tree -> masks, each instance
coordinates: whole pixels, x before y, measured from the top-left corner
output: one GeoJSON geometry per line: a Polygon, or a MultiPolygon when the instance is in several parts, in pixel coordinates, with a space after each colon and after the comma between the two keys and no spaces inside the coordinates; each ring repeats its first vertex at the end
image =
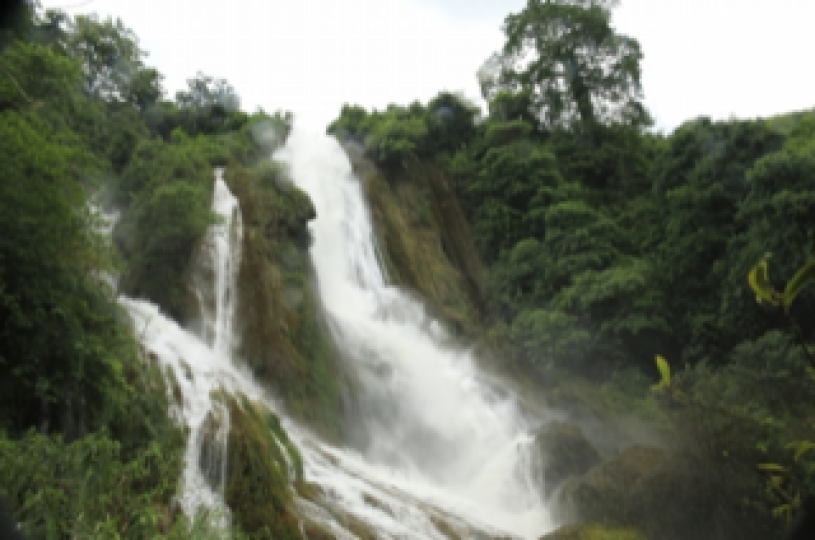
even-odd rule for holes
{"type": "Polygon", "coordinates": [[[85,79],[85,91],[89,96],[108,102],[130,102],[143,110],[157,101],[163,93],[161,85],[162,76],[155,70],[144,66],[142,59],[146,54],[139,46],[137,36],[118,19],[114,22],[110,18],[101,23],[96,16],[78,16],[70,23],[67,43],[68,55],[81,61],[85,79]]]}
{"type": "Polygon", "coordinates": [[[532,110],[544,128],[578,128],[595,138],[598,132],[597,127],[617,123],[640,126],[648,125],[651,121],[641,102],[640,71],[641,50],[637,40],[616,33],[610,24],[610,9],[616,4],[616,0],[528,0],[526,8],[519,13],[507,16],[503,27],[507,40],[502,52],[489,60],[479,73],[485,98],[490,99],[502,91],[529,92],[532,110]]]}
{"type": "Polygon", "coordinates": [[[181,91],[176,93],[176,101],[188,117],[184,125],[189,134],[200,133],[207,133],[211,134],[223,131],[231,114],[240,108],[240,98],[232,86],[225,79],[218,79],[198,72],[195,78],[187,79],[188,91],[181,91]]]}

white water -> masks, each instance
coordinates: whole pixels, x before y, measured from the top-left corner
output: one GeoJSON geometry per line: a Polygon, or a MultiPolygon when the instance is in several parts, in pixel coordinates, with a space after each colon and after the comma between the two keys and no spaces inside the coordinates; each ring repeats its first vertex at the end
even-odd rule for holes
{"type": "Polygon", "coordinates": [[[237,276],[242,240],[242,220],[237,200],[229,191],[223,179],[223,169],[216,169],[212,207],[221,222],[211,227],[205,236],[196,257],[193,279],[193,292],[198,300],[201,317],[201,329],[199,337],[184,330],[167,318],[152,303],[120,297],[120,301],[130,313],[140,340],[150,355],[172,374],[168,381],[168,390],[173,409],[172,414],[190,430],[182,479],[180,504],[186,514],[193,517],[200,508],[212,510],[226,522],[229,514],[223,499],[226,477],[229,425],[229,414],[226,405],[212,398],[213,393],[222,388],[251,394],[260,392],[244,383],[249,377],[238,372],[231,362],[233,334],[232,326],[235,316],[237,276]],[[173,390],[175,385],[183,396],[180,403],[176,401],[173,390]]]}
{"type": "Polygon", "coordinates": [[[180,507],[190,516],[203,509],[213,510],[228,523],[229,512],[224,502],[229,417],[227,408],[214,397],[220,390],[263,401],[280,416],[286,430],[303,457],[306,480],[320,486],[322,493],[317,501],[295,498],[302,520],[320,524],[339,538],[356,538],[336,520],[336,515],[350,515],[370,526],[381,539],[446,539],[434,521],[442,520],[463,538],[510,535],[534,539],[552,527],[532,481],[535,471],[530,455],[531,439],[511,397],[501,397],[480,380],[468,352],[445,347],[445,334],[439,325],[425,316],[423,306],[386,284],[374,255],[371,226],[358,183],[353,177],[345,155],[334,141],[321,136],[310,138],[295,130],[280,157],[288,161],[295,181],[312,195],[318,210],[312,254],[317,269],[321,292],[338,342],[354,362],[365,389],[360,397],[361,424],[368,439],[355,451],[331,448],[286,419],[247,371],[233,361],[233,326],[242,229],[238,203],[224,184],[221,170],[217,172],[212,206],[224,221],[210,230],[198,254],[192,284],[201,309],[197,332],[187,331],[163,315],[152,303],[122,297],[121,301],[133,318],[139,338],[150,356],[172,375],[169,390],[175,418],[189,429],[185,468],[181,482],[180,507]]]}
{"type": "Polygon", "coordinates": [[[552,527],[536,486],[533,439],[510,393],[497,391],[482,380],[468,351],[447,347],[444,330],[426,314],[422,305],[386,282],[375,255],[372,225],[359,182],[353,175],[347,157],[335,140],[322,136],[310,136],[295,128],[278,158],[288,163],[293,180],[312,197],[318,212],[313,226],[315,241],[311,252],[318,276],[321,297],[327,311],[335,340],[354,366],[363,384],[358,400],[363,435],[359,450],[365,463],[357,465],[368,473],[466,520],[527,538],[535,538],[552,527]]]}

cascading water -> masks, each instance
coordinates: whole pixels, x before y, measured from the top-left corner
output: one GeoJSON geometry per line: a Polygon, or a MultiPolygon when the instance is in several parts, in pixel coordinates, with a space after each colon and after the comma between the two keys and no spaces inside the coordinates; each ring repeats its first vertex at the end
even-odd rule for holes
{"type": "Polygon", "coordinates": [[[242,394],[275,410],[302,457],[306,480],[320,487],[320,497],[309,500],[294,497],[302,522],[316,523],[339,539],[356,538],[340,516],[349,516],[367,525],[379,538],[444,540],[451,529],[460,538],[514,536],[532,539],[549,529],[548,516],[534,487],[528,431],[511,398],[501,396],[480,380],[468,353],[445,346],[442,327],[426,316],[422,306],[386,283],[375,257],[370,223],[358,182],[352,176],[348,160],[335,141],[324,137],[310,138],[295,130],[280,157],[288,161],[295,181],[311,195],[318,209],[312,254],[336,341],[354,361],[361,382],[360,421],[369,438],[356,452],[329,447],[286,419],[246,370],[233,362],[233,327],[242,230],[239,205],[223,181],[223,171],[216,171],[213,206],[222,221],[210,229],[196,256],[191,289],[199,303],[199,320],[194,332],[183,329],[147,301],[120,297],[135,323],[137,334],[148,355],[169,372],[172,413],[189,431],[180,499],[181,508],[191,517],[203,508],[214,512],[227,525],[230,513],[224,501],[229,415],[218,393],[242,394]]]}
{"type": "MultiPolygon", "coordinates": [[[[497,391],[480,377],[469,352],[447,346],[443,329],[425,313],[423,306],[386,282],[375,255],[371,223],[359,183],[354,177],[347,157],[336,141],[324,136],[312,137],[296,128],[277,157],[288,163],[293,180],[312,197],[318,212],[313,227],[315,239],[311,254],[317,271],[321,295],[337,345],[352,362],[360,380],[359,412],[365,438],[359,449],[365,462],[355,466],[384,482],[475,524],[529,538],[536,537],[552,527],[534,481],[535,470],[529,430],[510,393],[497,391]]],[[[418,529],[407,537],[428,538],[430,531],[418,529]]],[[[313,462],[315,475],[321,474],[313,462]]]]}
{"type": "Polygon", "coordinates": [[[181,506],[187,515],[192,516],[203,506],[225,519],[229,516],[223,497],[226,475],[227,442],[229,431],[229,413],[225,405],[212,397],[219,389],[238,390],[251,395],[260,395],[259,391],[242,381],[249,378],[237,370],[231,361],[237,282],[242,234],[242,220],[237,200],[229,191],[224,181],[222,169],[216,169],[212,208],[220,221],[209,229],[196,256],[192,281],[194,295],[198,300],[200,316],[200,337],[189,333],[167,318],[149,302],[121,297],[121,301],[133,318],[141,341],[147,352],[173,374],[169,386],[177,388],[182,400],[178,404],[170,392],[176,418],[189,428],[189,433],[182,484],[181,506]]]}
{"type": "Polygon", "coordinates": [[[212,209],[222,222],[218,225],[211,227],[203,241],[196,261],[193,278],[194,292],[198,300],[201,317],[201,337],[216,351],[225,355],[232,355],[233,327],[237,297],[237,275],[240,267],[241,243],[243,232],[242,218],[237,200],[228,189],[223,178],[224,170],[218,167],[215,171],[216,179],[214,188],[212,209]]]}

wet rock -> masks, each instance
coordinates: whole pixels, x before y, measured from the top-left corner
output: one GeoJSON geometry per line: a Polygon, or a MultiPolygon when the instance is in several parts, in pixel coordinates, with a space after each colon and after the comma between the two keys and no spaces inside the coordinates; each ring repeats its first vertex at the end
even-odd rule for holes
{"type": "Polygon", "coordinates": [[[601,456],[598,450],[588,441],[579,427],[570,423],[560,422],[555,422],[543,428],[536,437],[535,444],[540,454],[544,483],[544,493],[547,498],[564,480],[570,477],[583,475],[590,469],[601,462],[601,456]]]}
{"type": "Polygon", "coordinates": [[[293,511],[294,505],[290,485],[296,479],[291,477],[289,462],[297,457],[292,454],[284,434],[280,432],[276,418],[262,403],[253,403],[242,396],[238,399],[229,397],[226,404],[228,408],[231,422],[228,440],[229,456],[225,497],[235,522],[242,531],[252,538],[300,538],[298,519],[293,511]],[[284,452],[291,453],[287,458],[284,452]]]}

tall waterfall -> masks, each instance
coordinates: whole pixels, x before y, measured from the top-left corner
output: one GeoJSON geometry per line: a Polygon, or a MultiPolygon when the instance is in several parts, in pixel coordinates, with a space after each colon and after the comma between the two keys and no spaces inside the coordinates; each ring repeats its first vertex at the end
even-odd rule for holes
{"type": "Polygon", "coordinates": [[[378,469],[396,486],[468,519],[528,538],[536,537],[549,528],[548,514],[535,485],[532,437],[511,393],[499,391],[481,378],[470,352],[448,346],[447,337],[439,324],[427,315],[424,306],[387,282],[377,260],[371,222],[359,181],[353,176],[349,161],[337,142],[325,136],[311,136],[295,128],[278,157],[288,163],[293,180],[312,197],[318,213],[313,226],[315,241],[311,252],[318,276],[321,297],[327,311],[335,341],[354,366],[362,385],[358,401],[364,438],[358,450],[369,465],[378,469]]]}

